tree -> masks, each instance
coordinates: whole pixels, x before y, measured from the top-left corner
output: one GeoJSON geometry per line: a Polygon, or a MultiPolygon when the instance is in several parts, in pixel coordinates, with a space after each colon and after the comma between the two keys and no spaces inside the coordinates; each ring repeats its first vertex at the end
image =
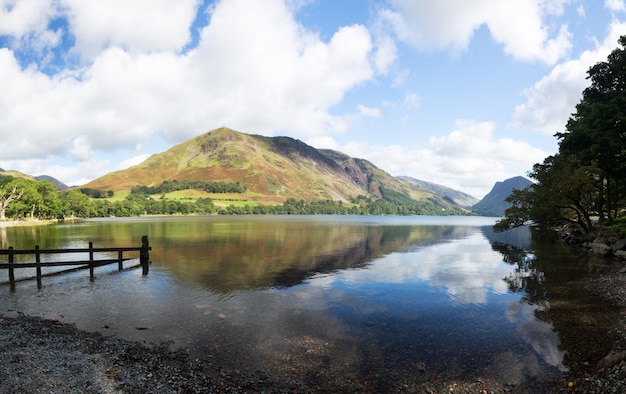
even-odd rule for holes
{"type": "Polygon", "coordinates": [[[566,156],[574,156],[580,161],[581,165],[598,167],[596,186],[598,190],[596,208],[600,221],[615,218],[624,202],[626,190],[624,183],[626,176],[626,48],[626,36],[621,36],[618,42],[620,46],[609,55],[607,61],[598,63],[589,69],[587,78],[591,80],[591,85],[583,91],[583,96],[574,113],[567,122],[565,133],[556,133],[559,140],[559,152],[566,156]]]}
{"type": "Polygon", "coordinates": [[[0,186],[0,220],[6,220],[6,210],[12,202],[19,200],[22,196],[24,190],[18,190],[18,186],[13,184],[10,183],[10,182],[0,186]]]}
{"type": "Polygon", "coordinates": [[[91,202],[90,198],[78,190],[70,190],[63,194],[62,199],[65,207],[63,211],[71,217],[88,217],[92,216],[92,213],[95,213],[95,205],[91,202]]]}
{"type": "Polygon", "coordinates": [[[52,182],[44,180],[37,182],[36,189],[41,197],[39,204],[36,208],[35,214],[38,218],[45,219],[58,218],[63,216],[61,201],[59,195],[57,188],[52,182]]]}
{"type": "Polygon", "coordinates": [[[16,178],[11,181],[11,185],[21,191],[21,197],[17,200],[7,209],[7,213],[16,218],[24,218],[29,217],[34,220],[35,213],[35,209],[41,199],[41,195],[37,191],[36,187],[37,181],[31,180],[24,178],[16,178]]]}
{"type": "Polygon", "coordinates": [[[577,223],[585,232],[593,228],[592,216],[597,216],[600,222],[615,219],[626,205],[626,35],[619,38],[619,47],[609,55],[607,61],[598,63],[588,70],[588,78],[592,83],[583,92],[582,98],[576,107],[576,111],[568,120],[565,132],[555,134],[559,141],[559,154],[545,158],[543,163],[535,165],[529,176],[537,181],[530,190],[512,195],[509,200],[513,205],[505,213],[505,218],[496,225],[497,230],[516,226],[526,221],[550,224],[568,222],[577,223]]]}

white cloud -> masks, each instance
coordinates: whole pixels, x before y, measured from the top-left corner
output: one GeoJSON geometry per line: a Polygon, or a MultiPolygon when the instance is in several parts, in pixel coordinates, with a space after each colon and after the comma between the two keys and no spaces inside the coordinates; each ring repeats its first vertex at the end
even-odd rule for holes
{"type": "Polygon", "coordinates": [[[548,15],[560,15],[563,11],[563,6],[568,0],[543,1],[537,0],[514,0],[503,2],[499,0],[478,0],[470,2],[463,0],[443,0],[439,1],[417,0],[390,0],[394,7],[381,11],[381,18],[390,25],[400,40],[422,49],[450,48],[454,50],[465,50],[475,31],[484,24],[488,27],[494,40],[502,44],[506,53],[520,60],[538,60],[551,64],[566,54],[571,47],[569,30],[565,24],[552,32],[544,23],[544,17],[548,15]]]}
{"type": "Polygon", "coordinates": [[[51,0],[0,0],[0,35],[7,35],[13,37],[19,42],[23,37],[31,35],[41,35],[46,31],[49,19],[57,13],[55,2],[51,0]]]}
{"type": "Polygon", "coordinates": [[[174,2],[167,0],[110,0],[97,2],[77,0],[61,0],[64,10],[68,16],[71,33],[75,36],[75,50],[83,56],[90,58],[97,55],[102,49],[112,46],[117,46],[133,52],[170,51],[180,51],[190,39],[190,33],[189,28],[195,16],[199,4],[198,0],[178,0],[174,2]]]}
{"type": "Polygon", "coordinates": [[[396,145],[379,146],[353,142],[340,147],[340,150],[352,156],[368,159],[379,167],[396,176],[405,175],[423,180],[445,185],[480,198],[487,194],[496,182],[515,176],[525,176],[535,163],[543,161],[548,155],[545,151],[536,148],[525,142],[508,138],[494,139],[495,124],[491,122],[477,122],[470,120],[462,120],[456,122],[455,129],[445,136],[430,138],[428,147],[411,147],[396,145]]]}
{"type": "Polygon", "coordinates": [[[626,7],[623,0],[605,0],[605,7],[609,9],[614,12],[625,11],[626,7]]]}
{"type": "Polygon", "coordinates": [[[377,40],[377,42],[374,62],[376,71],[382,74],[386,73],[391,65],[394,63],[397,57],[397,48],[395,43],[391,37],[386,35],[377,40]]]}
{"type": "Polygon", "coordinates": [[[381,117],[381,113],[380,109],[376,108],[367,107],[363,105],[358,105],[357,108],[360,114],[364,116],[370,117],[379,118],[381,117]]]}
{"type": "Polygon", "coordinates": [[[83,185],[98,176],[100,176],[107,172],[110,164],[109,160],[102,160],[95,157],[91,157],[86,161],[81,162],[79,167],[75,163],[55,164],[50,164],[54,157],[47,157],[40,159],[18,160],[0,160],[0,168],[14,170],[31,175],[50,175],[70,186],[79,185],[83,185]]]}
{"type": "Polygon", "coordinates": [[[412,92],[406,92],[404,97],[403,104],[405,107],[412,108],[418,108],[421,102],[420,98],[416,93],[412,92]]]}
{"type": "Polygon", "coordinates": [[[518,128],[540,132],[551,135],[555,133],[564,131],[566,123],[571,114],[575,112],[575,107],[582,97],[582,91],[590,84],[586,78],[588,69],[598,62],[605,61],[610,52],[618,46],[617,41],[620,35],[626,34],[626,23],[619,23],[615,22],[610,26],[610,30],[604,41],[594,49],[585,51],[576,59],[556,65],[548,75],[544,77],[523,93],[527,99],[525,103],[516,106],[512,125],[518,128]]]}
{"type": "Polygon", "coordinates": [[[202,103],[202,110],[208,119],[219,119],[221,123],[243,130],[266,133],[270,133],[278,128],[290,130],[293,134],[310,136],[331,131],[341,131],[346,127],[342,121],[329,115],[328,108],[341,100],[346,92],[356,85],[372,78],[374,74],[369,58],[372,47],[371,36],[363,26],[356,25],[340,28],[327,43],[321,41],[317,35],[306,30],[296,22],[281,1],[251,2],[239,0],[219,3],[211,17],[211,23],[201,32],[201,42],[197,50],[190,54],[191,71],[199,84],[207,88],[197,92],[202,103]]]}
{"type": "Polygon", "coordinates": [[[151,156],[150,154],[139,154],[141,155],[134,156],[119,163],[118,169],[122,170],[133,166],[141,163],[151,156]]]}
{"type": "Polygon", "coordinates": [[[77,136],[79,137],[74,138],[70,152],[73,159],[79,162],[84,162],[89,160],[95,156],[91,148],[87,139],[82,136],[77,136]]]}

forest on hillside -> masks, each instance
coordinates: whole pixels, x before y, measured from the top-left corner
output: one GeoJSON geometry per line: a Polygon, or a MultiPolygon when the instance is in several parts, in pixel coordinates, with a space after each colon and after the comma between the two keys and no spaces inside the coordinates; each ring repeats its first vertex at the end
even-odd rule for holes
{"type": "Polygon", "coordinates": [[[529,223],[556,225],[570,223],[589,233],[594,227],[595,220],[604,225],[623,221],[626,210],[626,35],[618,39],[619,45],[608,57],[606,61],[597,63],[588,70],[590,85],[583,91],[581,100],[565,126],[565,132],[554,134],[560,143],[558,153],[548,157],[541,163],[535,164],[529,175],[536,183],[522,190],[515,190],[506,200],[512,205],[505,211],[505,217],[495,225],[496,230],[504,230],[529,223]]]}
{"type": "Polygon", "coordinates": [[[49,219],[108,217],[124,217],[144,215],[198,215],[221,214],[227,215],[242,214],[328,214],[361,215],[456,215],[465,213],[459,210],[444,210],[432,201],[416,201],[401,193],[381,187],[382,198],[376,199],[364,196],[357,196],[348,203],[333,200],[311,201],[288,199],[282,204],[275,205],[252,203],[235,204],[219,207],[209,198],[167,199],[165,193],[183,190],[201,190],[213,193],[244,193],[245,187],[237,183],[176,181],[164,183],[155,187],[135,186],[124,199],[114,199],[114,191],[104,191],[90,188],[74,189],[66,191],[58,191],[53,183],[46,180],[39,181],[9,176],[0,177],[0,220],[49,219]]]}

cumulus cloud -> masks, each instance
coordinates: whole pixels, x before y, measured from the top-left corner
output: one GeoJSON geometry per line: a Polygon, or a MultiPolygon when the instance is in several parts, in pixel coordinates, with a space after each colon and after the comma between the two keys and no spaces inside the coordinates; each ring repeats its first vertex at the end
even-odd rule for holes
{"type": "Polygon", "coordinates": [[[626,7],[623,0],[605,0],[605,7],[615,12],[621,11],[625,11],[626,7]]]}
{"type": "Polygon", "coordinates": [[[255,130],[268,133],[279,124],[297,135],[313,135],[337,127],[342,127],[342,122],[329,115],[327,109],[341,100],[348,89],[375,76],[369,57],[373,46],[369,31],[361,25],[341,27],[326,44],[315,34],[305,29],[297,23],[281,1],[272,1],[261,3],[235,0],[220,3],[213,12],[210,24],[201,32],[201,42],[197,50],[191,55],[192,71],[197,74],[197,79],[211,91],[211,100],[205,100],[204,105],[210,118],[220,117],[224,123],[243,130],[255,130]]]}
{"type": "Polygon", "coordinates": [[[613,22],[610,27],[609,32],[603,42],[598,44],[595,49],[585,51],[576,59],[570,60],[556,65],[548,75],[544,77],[524,92],[526,102],[515,107],[513,126],[522,129],[530,130],[552,135],[556,132],[564,131],[566,123],[571,114],[575,112],[575,107],[582,97],[582,91],[590,84],[586,78],[588,69],[598,62],[605,61],[610,52],[617,47],[620,35],[626,34],[626,23],[613,22]]]}
{"type": "Polygon", "coordinates": [[[87,2],[79,0],[61,0],[62,6],[66,10],[70,30],[76,39],[74,49],[82,56],[93,57],[106,47],[115,46],[127,49],[132,52],[171,51],[180,51],[190,39],[190,33],[189,28],[195,17],[199,4],[198,0],[178,0],[174,2],[167,0],[111,0],[96,2],[87,2]]]}
{"type": "Polygon", "coordinates": [[[77,161],[81,162],[88,161],[94,154],[90,147],[88,141],[82,136],[78,136],[73,141],[73,145],[70,151],[72,158],[77,161]]]}
{"type": "Polygon", "coordinates": [[[384,35],[383,37],[379,38],[377,43],[374,61],[374,64],[377,71],[382,74],[386,73],[391,65],[394,63],[397,57],[397,48],[394,40],[388,35],[384,35]]]}
{"type": "Polygon", "coordinates": [[[531,145],[526,142],[509,138],[494,138],[495,126],[494,122],[477,122],[473,120],[458,120],[453,131],[446,135],[430,137],[428,147],[415,147],[395,145],[379,146],[369,145],[358,142],[350,142],[339,149],[353,156],[366,158],[395,176],[405,175],[427,181],[445,185],[468,193],[480,199],[494,186],[495,182],[516,176],[525,176],[535,163],[542,162],[548,153],[531,145]]]}
{"type": "Polygon", "coordinates": [[[57,14],[57,8],[52,0],[2,0],[0,3],[0,35],[5,35],[15,38],[15,43],[19,46],[24,38],[32,35],[37,36],[43,35],[46,32],[49,20],[57,14]]]}
{"type": "Polygon", "coordinates": [[[454,50],[465,50],[476,30],[484,24],[488,27],[494,40],[504,46],[504,51],[516,59],[532,61],[537,60],[552,64],[565,55],[571,47],[571,37],[566,25],[562,25],[555,31],[551,31],[544,22],[544,17],[563,13],[563,6],[568,0],[539,1],[517,0],[504,2],[497,0],[482,0],[469,2],[462,0],[446,0],[438,1],[418,0],[391,0],[392,8],[383,9],[380,19],[389,24],[399,39],[421,49],[450,48],[454,50]]]}
{"type": "Polygon", "coordinates": [[[360,24],[341,27],[326,41],[294,20],[292,4],[277,0],[263,1],[229,0],[217,1],[204,15],[196,0],[186,0],[174,3],[167,1],[114,1],[95,4],[72,0],[41,2],[42,8],[26,6],[39,2],[22,0],[0,7],[0,23],[1,34],[21,37],[40,30],[50,45],[59,45],[57,33],[45,30],[54,15],[67,18],[67,33],[75,39],[72,51],[81,56],[81,63],[54,73],[47,72],[36,65],[24,67],[14,49],[0,48],[0,86],[4,87],[0,100],[0,145],[5,163],[36,168],[42,158],[80,156],[80,147],[90,154],[121,149],[161,133],[172,142],[180,142],[221,124],[251,133],[271,134],[286,131],[297,138],[327,135],[344,131],[355,116],[380,116],[376,108],[362,107],[347,115],[331,115],[328,109],[341,101],[347,91],[375,76],[377,71],[384,71],[395,56],[392,43],[385,41],[376,53],[369,30],[360,24]],[[188,49],[191,25],[197,11],[208,18],[199,35],[198,46],[188,49]]]}

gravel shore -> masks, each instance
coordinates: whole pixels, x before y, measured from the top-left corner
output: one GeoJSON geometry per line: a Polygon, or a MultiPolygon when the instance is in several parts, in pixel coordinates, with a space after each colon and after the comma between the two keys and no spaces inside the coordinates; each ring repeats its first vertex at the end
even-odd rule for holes
{"type": "Polygon", "coordinates": [[[244,375],[236,371],[227,371],[212,363],[210,359],[204,360],[191,359],[185,350],[170,351],[166,344],[151,346],[79,330],[74,325],[39,318],[20,315],[16,317],[0,317],[0,393],[197,393],[220,392],[307,392],[311,390],[304,386],[285,385],[260,373],[254,376],[244,375]]]}

